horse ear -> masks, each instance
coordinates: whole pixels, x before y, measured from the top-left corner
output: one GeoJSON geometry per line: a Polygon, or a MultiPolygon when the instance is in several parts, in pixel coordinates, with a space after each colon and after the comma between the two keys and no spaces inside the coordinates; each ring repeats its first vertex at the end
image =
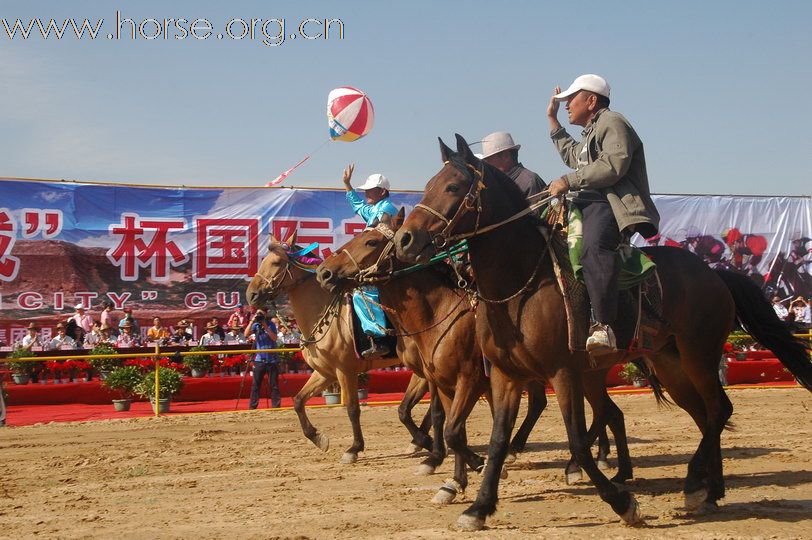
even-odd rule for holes
{"type": "Polygon", "coordinates": [[[292,247],[296,244],[297,236],[297,230],[294,230],[290,236],[285,243],[290,247],[292,247]]]}
{"type": "Polygon", "coordinates": [[[405,207],[401,207],[397,214],[391,221],[390,227],[394,230],[399,229],[403,222],[405,218],[405,207]]]}
{"type": "Polygon", "coordinates": [[[373,228],[377,226],[381,221],[380,217],[374,219],[373,220],[367,227],[369,228],[373,228]]]}
{"type": "Polygon", "coordinates": [[[453,153],[453,150],[444,143],[441,138],[437,137],[440,144],[441,158],[444,163],[449,161],[450,157],[453,153]]]}
{"type": "Polygon", "coordinates": [[[278,243],[278,242],[274,235],[272,234],[273,233],[269,234],[269,240],[268,245],[269,251],[273,246],[274,244],[278,243]]]}
{"type": "Polygon", "coordinates": [[[463,156],[466,162],[471,163],[476,161],[476,157],[474,155],[465,139],[459,134],[455,134],[456,139],[457,143],[457,153],[462,156],[463,156]]]}
{"type": "Polygon", "coordinates": [[[388,225],[391,223],[392,217],[390,214],[386,213],[382,214],[379,219],[379,223],[387,224],[388,225]]]}

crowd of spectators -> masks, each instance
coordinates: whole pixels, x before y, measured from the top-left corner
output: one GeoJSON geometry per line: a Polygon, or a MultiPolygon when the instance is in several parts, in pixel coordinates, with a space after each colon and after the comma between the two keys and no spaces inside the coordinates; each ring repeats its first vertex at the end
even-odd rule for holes
{"type": "MultiPolygon", "coordinates": [[[[14,346],[31,351],[38,350],[90,349],[102,343],[108,343],[117,348],[147,347],[156,344],[164,346],[169,345],[244,345],[253,343],[252,335],[245,332],[253,314],[240,303],[229,316],[224,329],[217,317],[213,317],[201,329],[199,337],[193,321],[185,318],[178,321],[173,325],[167,325],[161,317],[154,317],[150,328],[142,329],[129,306],[123,309],[123,316],[119,317],[112,302],[104,301],[97,320],[80,304],[75,306],[75,313],[68,317],[57,321],[54,338],[48,339],[41,335],[39,324],[31,322],[26,329],[26,335],[14,346]]],[[[281,320],[277,315],[271,318],[278,332],[278,346],[299,346],[301,335],[294,320],[289,319],[281,320]]]]}

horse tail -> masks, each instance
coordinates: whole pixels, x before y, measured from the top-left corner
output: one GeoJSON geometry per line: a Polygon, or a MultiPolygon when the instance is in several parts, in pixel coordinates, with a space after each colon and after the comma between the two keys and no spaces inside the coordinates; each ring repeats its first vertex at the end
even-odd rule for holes
{"type": "Polygon", "coordinates": [[[738,319],[743,329],[763,345],[772,351],[802,386],[812,391],[812,362],[809,357],[809,345],[792,334],[792,325],[780,320],[771,305],[761,291],[747,276],[729,271],[718,269],[714,270],[728,288],[734,300],[738,319]]]}
{"type": "Polygon", "coordinates": [[[663,406],[661,405],[669,406],[673,405],[663,390],[663,387],[661,382],[656,376],[653,371],[648,368],[647,364],[640,359],[636,359],[631,361],[646,377],[652,390],[658,406],[663,406]]]}

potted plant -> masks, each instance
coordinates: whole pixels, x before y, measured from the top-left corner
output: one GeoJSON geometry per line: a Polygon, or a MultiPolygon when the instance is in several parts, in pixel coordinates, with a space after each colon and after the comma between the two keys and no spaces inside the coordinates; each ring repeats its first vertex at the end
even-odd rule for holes
{"type": "Polygon", "coordinates": [[[25,358],[33,356],[31,352],[21,348],[16,348],[6,357],[10,360],[6,361],[7,368],[12,372],[12,377],[15,384],[21,385],[28,384],[34,372],[36,362],[28,361],[13,361],[13,359],[25,358]]]}
{"type": "Polygon", "coordinates": [[[110,372],[102,383],[105,386],[119,393],[122,399],[112,399],[116,411],[126,411],[130,410],[133,395],[136,389],[142,380],[142,376],[141,372],[137,366],[122,366],[110,372]]]}
{"type": "Polygon", "coordinates": [[[368,399],[368,386],[370,377],[368,372],[362,372],[358,374],[358,400],[364,400],[368,399]]]}
{"type": "MultiPolygon", "coordinates": [[[[89,360],[90,365],[100,374],[100,378],[103,380],[115,369],[123,366],[123,360],[119,358],[106,357],[104,358],[93,358],[89,360]]],[[[112,344],[106,343],[99,343],[90,351],[90,355],[115,355],[116,351],[112,344]]]]}
{"type": "MultiPolygon", "coordinates": [[[[182,388],[184,383],[181,375],[177,370],[166,367],[158,367],[159,382],[158,395],[159,399],[158,408],[158,412],[164,413],[169,411],[170,402],[172,397],[178,393],[182,388]]],[[[140,381],[136,387],[135,392],[142,397],[148,398],[154,407],[157,405],[154,403],[155,397],[155,371],[150,371],[142,376],[140,381]]]]}
{"type": "MultiPolygon", "coordinates": [[[[212,365],[211,356],[202,354],[193,354],[183,357],[183,365],[189,369],[190,369],[192,377],[198,378],[203,377],[208,373],[212,365]]],[[[205,346],[196,346],[189,349],[189,352],[199,352],[207,350],[205,346]]]]}
{"type": "Polygon", "coordinates": [[[751,337],[743,332],[739,331],[734,331],[729,336],[727,342],[731,344],[735,353],[735,358],[738,360],[745,360],[747,355],[746,349],[754,344],[755,340],[751,337]]]}
{"type": "Polygon", "coordinates": [[[322,393],[323,398],[324,396],[325,401],[325,405],[335,405],[341,403],[341,394],[340,385],[336,382],[332,382],[322,393]]]}
{"type": "Polygon", "coordinates": [[[635,364],[630,361],[623,366],[619,373],[623,379],[637,387],[641,387],[645,386],[645,376],[635,364]]]}

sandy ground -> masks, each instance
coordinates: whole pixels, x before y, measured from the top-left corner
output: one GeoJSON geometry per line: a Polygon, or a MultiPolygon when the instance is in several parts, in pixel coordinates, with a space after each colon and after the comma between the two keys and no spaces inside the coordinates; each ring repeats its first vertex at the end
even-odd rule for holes
{"type": "MultiPolygon", "coordinates": [[[[313,422],[332,437],[331,449],[324,454],[302,437],[293,411],[260,411],[0,429],[0,538],[129,538],[516,538],[541,537],[630,538],[805,538],[812,537],[812,419],[809,412],[812,396],[802,389],[733,390],[735,431],[724,433],[723,442],[728,495],[718,512],[690,517],[682,511],[681,487],[688,460],[699,440],[697,430],[680,409],[658,409],[651,395],[620,395],[615,398],[625,413],[637,478],[629,484],[641,504],[648,527],[640,529],[625,528],[588,483],[567,487],[561,475],[565,460],[562,424],[555,406],[546,411],[531,438],[529,448],[510,469],[510,476],[500,484],[500,507],[483,532],[457,533],[452,526],[480,484],[474,475],[465,500],[439,509],[428,503],[441,482],[450,475],[452,464],[448,459],[434,476],[416,477],[413,473],[420,457],[406,456],[407,434],[397,421],[395,407],[365,407],[362,416],[368,449],[356,465],[339,465],[339,457],[351,440],[343,408],[311,410],[313,422]]],[[[484,451],[490,428],[488,407],[480,402],[472,416],[468,435],[476,450],[484,451]]]]}

